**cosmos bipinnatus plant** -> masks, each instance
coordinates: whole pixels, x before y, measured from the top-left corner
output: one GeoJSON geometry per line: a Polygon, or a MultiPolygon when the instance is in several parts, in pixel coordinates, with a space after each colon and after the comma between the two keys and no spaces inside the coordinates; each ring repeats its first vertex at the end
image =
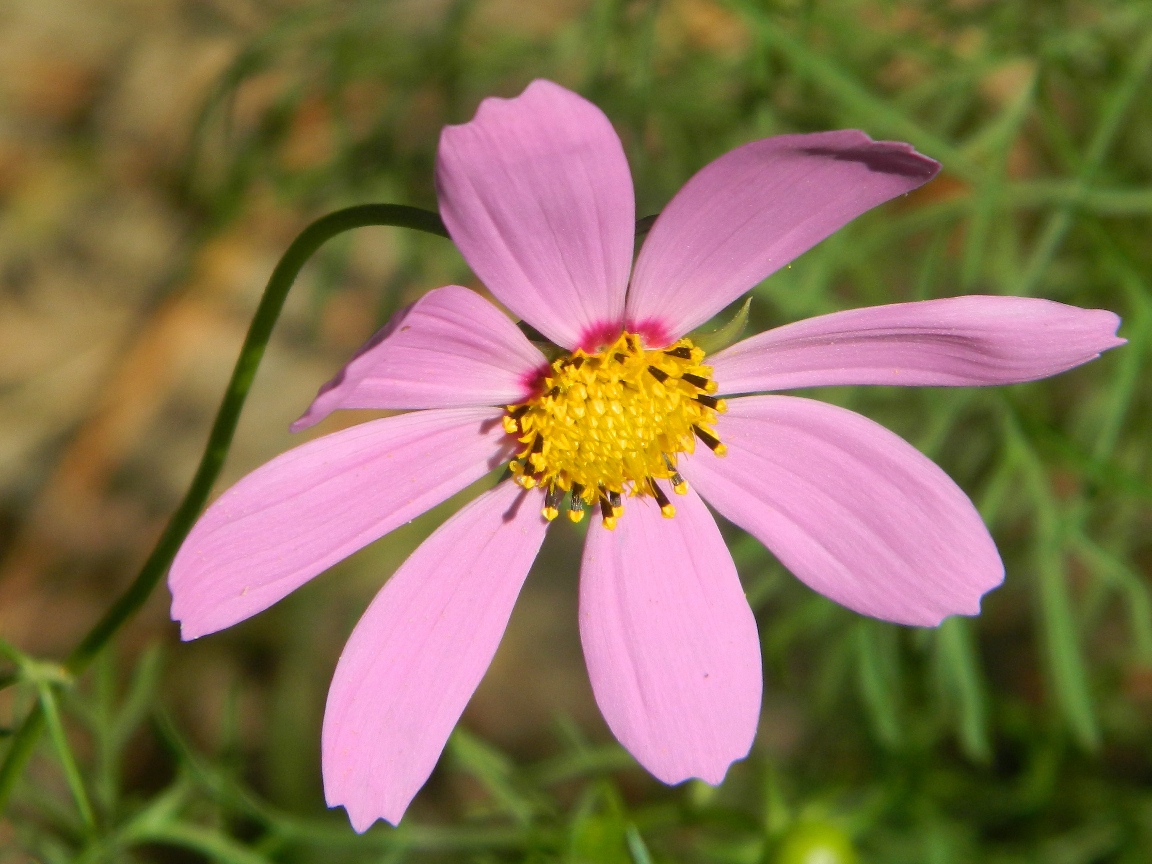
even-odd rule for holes
{"type": "Polygon", "coordinates": [[[315,439],[270,461],[225,492],[195,524],[171,566],[172,615],[186,640],[208,635],[264,610],[325,569],[501,467],[501,479],[437,529],[385,583],[347,642],[330,686],[323,727],[323,777],[329,806],[344,806],[358,832],[382,817],[395,825],[427,778],[497,648],[517,596],[549,526],[561,516],[588,524],[580,576],[580,635],[595,698],[614,735],[654,776],[669,784],[695,777],[716,785],[751,746],[760,712],[762,673],[757,627],[709,505],[759,540],[806,585],[860,614],[909,625],[936,626],[948,615],[976,615],[982,595],[1000,584],[1005,572],[994,543],[969,499],[941,469],[896,435],[858,414],[814,399],[758,393],[828,385],[997,386],[1043,378],[1085,363],[1119,344],[1117,315],[1038,299],[973,295],[832,313],[769,330],[708,355],[690,334],[757,283],[865,211],[932,180],[940,166],[905,143],[874,141],[858,130],[782,136],[747,143],[712,162],[691,178],[656,219],[634,262],[635,209],[631,176],[617,133],[600,109],[557,84],[536,80],[517,99],[486,99],[471,122],[443,129],[435,172],[441,217],[467,262],[494,297],[550,343],[539,345],[489,300],[463,286],[438,287],[393,317],[327,385],[293,428],[303,430],[339,408],[407,411],[315,439]]]}

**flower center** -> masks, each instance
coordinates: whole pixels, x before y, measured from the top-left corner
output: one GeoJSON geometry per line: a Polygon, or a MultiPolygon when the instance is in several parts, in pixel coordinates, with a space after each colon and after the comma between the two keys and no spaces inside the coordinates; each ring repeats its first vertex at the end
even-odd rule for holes
{"type": "Polygon", "coordinates": [[[718,414],[727,410],[724,401],[711,395],[716,391],[709,366],[701,365],[705,353],[686,338],[665,349],[644,350],[639,335],[625,332],[611,345],[592,355],[579,349],[554,361],[542,382],[540,394],[524,402],[509,406],[503,420],[504,428],[525,446],[508,465],[518,483],[528,489],[538,485],[546,489],[544,517],[555,520],[566,494],[569,499],[569,519],[579,523],[587,507],[600,505],[605,527],[612,529],[623,512],[623,496],[647,495],[655,498],[666,518],[676,513],[659,481],[668,481],[676,493],[685,494],[688,486],[677,471],[677,454],[693,451],[697,438],[721,457],[726,451],[713,428],[718,414]]]}

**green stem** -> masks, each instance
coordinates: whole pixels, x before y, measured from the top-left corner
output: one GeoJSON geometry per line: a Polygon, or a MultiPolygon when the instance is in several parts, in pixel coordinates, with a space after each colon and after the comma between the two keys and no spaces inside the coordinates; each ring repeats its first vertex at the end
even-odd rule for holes
{"type": "Polygon", "coordinates": [[[43,728],[45,719],[38,699],[15,733],[0,769],[0,813],[6,808],[7,800],[17,780],[30,758],[43,728]]]}
{"type": "MultiPolygon", "coordinates": [[[[289,246],[271,275],[253,319],[210,434],[201,462],[188,490],[135,580],[67,657],[64,666],[74,676],[83,671],[113,636],[144,604],[168,568],[206,502],[227,455],[244,404],[287,294],[303,266],[319,247],[334,236],[362,226],[386,226],[412,228],[448,238],[448,233],[437,213],[403,205],[371,204],[350,207],[329,214],[310,224],[289,246]]],[[[12,788],[29,759],[44,723],[40,702],[29,713],[16,733],[0,769],[0,813],[4,810],[12,788]]]]}
{"type": "Polygon", "coordinates": [[[95,816],[87,794],[81,774],[71,751],[51,686],[47,681],[39,681],[38,685],[39,703],[48,727],[49,736],[57,751],[68,785],[85,826],[90,832],[96,828],[95,816]]]}

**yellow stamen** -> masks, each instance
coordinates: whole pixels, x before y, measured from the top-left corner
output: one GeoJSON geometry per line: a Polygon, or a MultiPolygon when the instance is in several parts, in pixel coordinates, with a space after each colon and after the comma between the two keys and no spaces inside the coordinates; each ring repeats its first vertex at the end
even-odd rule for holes
{"type": "Polygon", "coordinates": [[[709,366],[703,365],[704,352],[686,338],[665,349],[646,350],[638,334],[623,333],[615,342],[592,354],[579,350],[556,359],[540,383],[538,396],[508,407],[502,426],[523,445],[509,467],[524,489],[539,485],[547,491],[543,514],[550,520],[557,517],[565,493],[571,493],[570,520],[581,522],[586,507],[600,504],[604,526],[611,530],[623,513],[623,496],[652,496],[668,519],[676,512],[654,481],[667,480],[678,495],[687,494],[687,485],[676,469],[676,456],[693,452],[698,439],[720,456],[726,449],[715,432],[716,417],[726,409],[725,401],[711,396],[717,389],[709,366]]]}

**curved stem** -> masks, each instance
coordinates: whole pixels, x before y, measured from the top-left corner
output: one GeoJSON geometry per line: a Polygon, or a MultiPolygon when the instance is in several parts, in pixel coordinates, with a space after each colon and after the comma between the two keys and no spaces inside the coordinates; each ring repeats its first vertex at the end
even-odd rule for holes
{"type": "Polygon", "coordinates": [[[141,607],[167,569],[203,507],[228,453],[241,411],[287,295],[302,267],[323,243],[341,233],[359,227],[377,225],[414,228],[447,237],[447,231],[437,214],[404,205],[372,204],[351,207],[328,214],[309,225],[290,245],[272,273],[249,329],[197,471],[185,496],[136,579],[64,661],[66,667],[73,675],[84,669],[120,626],[141,607]]]}
{"type": "MultiPolygon", "coordinates": [[[[226,458],[244,404],[285,299],[300,270],[321,245],[338,234],[358,227],[373,226],[407,227],[448,238],[447,230],[437,213],[403,205],[364,204],[335,211],[311,223],[289,246],[271,275],[253,319],[195,475],[185,495],[136,578],[68,656],[64,665],[73,676],[83,671],[121,626],[142,607],[168,568],[203,507],[226,458]]],[[[44,722],[43,715],[37,703],[16,732],[0,770],[0,809],[2,813],[18,776],[29,759],[44,722]]]]}

